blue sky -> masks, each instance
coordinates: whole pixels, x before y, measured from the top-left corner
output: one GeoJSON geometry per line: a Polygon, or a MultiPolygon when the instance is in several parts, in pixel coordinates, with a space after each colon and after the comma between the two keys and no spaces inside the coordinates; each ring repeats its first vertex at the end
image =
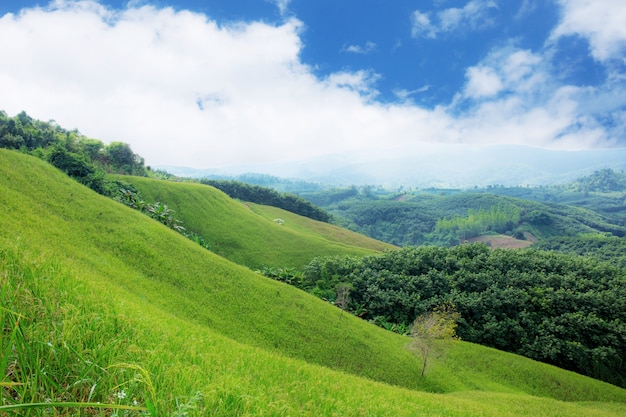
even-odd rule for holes
{"type": "Polygon", "coordinates": [[[0,6],[0,38],[11,40],[0,58],[0,107],[11,116],[22,110],[37,118],[50,119],[104,141],[123,140],[154,165],[182,165],[205,168],[302,160],[318,156],[355,153],[411,155],[442,145],[485,146],[507,144],[570,150],[626,146],[626,10],[621,0],[592,1],[588,0],[441,0],[427,1],[341,0],[77,1],[1,1],[0,6]]]}

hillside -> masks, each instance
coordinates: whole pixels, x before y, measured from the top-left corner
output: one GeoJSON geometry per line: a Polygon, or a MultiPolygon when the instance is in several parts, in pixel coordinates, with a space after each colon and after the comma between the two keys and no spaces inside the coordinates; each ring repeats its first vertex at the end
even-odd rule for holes
{"type": "MultiPolygon", "coordinates": [[[[525,415],[626,416],[626,390],[516,356],[462,342],[454,344],[446,357],[439,359],[422,381],[416,359],[406,348],[407,339],[340,312],[337,308],[286,285],[265,278],[216,255],[136,211],[94,193],[39,159],[0,149],[0,193],[4,211],[0,221],[0,271],[2,306],[2,407],[28,402],[50,404],[67,401],[154,407],[156,415],[252,415],[521,416],[525,415]]],[[[43,408],[34,408],[17,415],[47,415],[43,408]]],[[[126,415],[140,415],[129,408],[126,415]]]]}
{"type": "Polygon", "coordinates": [[[331,190],[301,195],[341,219],[344,226],[377,239],[400,246],[433,244],[449,246],[486,233],[503,233],[521,238],[528,233],[540,241],[557,236],[570,236],[593,233],[608,233],[620,237],[626,235],[626,228],[622,220],[603,212],[599,212],[585,207],[563,204],[554,201],[542,202],[495,194],[490,191],[424,190],[409,192],[397,192],[369,187],[359,189],[353,187],[346,189],[331,190]]]}
{"type": "Polygon", "coordinates": [[[208,241],[212,251],[236,263],[253,268],[260,268],[264,266],[281,267],[301,267],[315,257],[327,254],[345,254],[362,255],[389,248],[393,246],[341,228],[293,214],[284,210],[235,201],[220,191],[210,186],[200,184],[175,182],[136,177],[118,176],[120,180],[132,183],[147,201],[160,201],[175,211],[176,217],[181,220],[187,229],[201,235],[208,241]]]}

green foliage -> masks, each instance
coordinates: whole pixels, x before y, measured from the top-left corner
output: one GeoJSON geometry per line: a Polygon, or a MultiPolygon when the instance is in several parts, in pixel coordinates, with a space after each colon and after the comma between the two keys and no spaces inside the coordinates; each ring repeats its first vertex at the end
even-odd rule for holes
{"type": "Polygon", "coordinates": [[[99,193],[106,195],[110,185],[104,175],[105,172],[114,172],[133,175],[148,175],[143,159],[132,151],[129,145],[121,142],[113,142],[107,146],[98,140],[85,137],[75,130],[69,131],[60,127],[53,121],[45,122],[33,119],[23,111],[13,118],[7,116],[5,112],[0,111],[0,148],[18,149],[46,160],[66,174],[99,193]]]}
{"type": "Polygon", "coordinates": [[[500,204],[493,206],[488,210],[481,209],[475,210],[469,209],[467,217],[453,217],[449,219],[438,219],[435,228],[435,233],[452,233],[456,234],[457,238],[463,240],[478,236],[489,231],[503,233],[517,227],[520,221],[520,209],[512,204],[500,204]]]}
{"type": "Polygon", "coordinates": [[[456,312],[454,306],[449,304],[444,304],[434,308],[434,309],[419,316],[415,321],[411,327],[411,334],[412,340],[409,347],[418,354],[422,362],[421,377],[423,377],[427,367],[433,356],[442,356],[448,343],[457,339],[456,332],[457,322],[460,318],[460,314],[456,312]]]}
{"type": "Polygon", "coordinates": [[[408,324],[417,317],[443,303],[453,303],[461,316],[458,333],[462,339],[516,353],[601,379],[622,386],[626,385],[626,272],[606,264],[576,256],[532,250],[511,251],[490,249],[483,245],[473,244],[450,248],[430,247],[406,248],[360,259],[352,257],[331,257],[314,259],[305,269],[305,278],[311,293],[323,296],[338,282],[352,283],[350,310],[365,319],[380,323],[408,324]]]}
{"type": "Polygon", "coordinates": [[[1,389],[0,411],[27,413],[31,410],[52,408],[59,409],[115,410],[134,416],[141,415],[154,400],[154,392],[149,378],[136,378],[130,370],[143,371],[139,366],[123,362],[137,359],[128,349],[133,330],[127,321],[121,319],[113,309],[104,305],[92,306],[98,313],[83,311],[75,305],[77,294],[66,271],[58,264],[48,262],[29,264],[24,262],[25,254],[13,248],[0,248],[0,322],[3,328],[0,362],[0,385],[1,389]]]}
{"type": "Polygon", "coordinates": [[[601,192],[605,193],[616,192],[626,192],[626,172],[617,172],[611,169],[601,169],[603,170],[596,171],[591,175],[581,178],[574,182],[573,186],[579,191],[586,192],[601,192]]]}
{"type": "Polygon", "coordinates": [[[121,142],[111,142],[106,148],[110,163],[111,168],[117,173],[129,175],[136,175],[144,173],[144,160],[138,155],[133,152],[129,145],[121,142]]]}
{"type": "Polygon", "coordinates": [[[609,236],[602,234],[593,234],[591,235],[569,236],[556,237],[545,240],[534,245],[537,249],[550,250],[571,253],[594,258],[602,261],[611,263],[626,270],[626,237],[621,237],[609,236]]]}
{"type": "Polygon", "coordinates": [[[326,190],[314,193],[302,193],[306,198],[319,205],[333,215],[336,223],[374,238],[399,246],[426,245],[451,246],[477,235],[496,232],[509,234],[519,238],[528,233],[541,240],[557,236],[570,236],[587,233],[609,233],[616,236],[626,236],[626,196],[625,192],[597,195],[578,193],[579,198],[571,198],[572,192],[565,193],[560,188],[492,187],[482,190],[461,191],[457,190],[428,190],[399,193],[392,190],[361,191],[354,187],[347,189],[326,190]]]}
{"type": "Polygon", "coordinates": [[[562,205],[574,206],[594,211],[603,215],[613,223],[624,225],[626,221],[626,173],[607,169],[603,169],[588,176],[580,178],[572,183],[554,186],[532,187],[491,187],[482,191],[489,193],[514,197],[545,203],[558,203],[562,205]]]}
{"type": "Polygon", "coordinates": [[[331,218],[329,214],[300,197],[293,194],[284,193],[280,193],[270,188],[247,184],[238,181],[201,179],[201,183],[212,186],[219,189],[227,194],[232,198],[264,205],[272,206],[316,220],[325,222],[329,222],[331,218]]]}

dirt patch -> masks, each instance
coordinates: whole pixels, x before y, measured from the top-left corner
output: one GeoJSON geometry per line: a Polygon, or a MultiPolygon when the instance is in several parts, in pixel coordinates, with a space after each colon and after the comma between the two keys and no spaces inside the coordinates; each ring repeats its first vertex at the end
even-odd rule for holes
{"type": "Polygon", "coordinates": [[[510,236],[504,235],[490,235],[475,237],[477,238],[468,239],[468,242],[479,242],[484,243],[488,245],[493,248],[512,249],[518,249],[528,247],[538,240],[532,235],[528,234],[526,237],[526,240],[522,240],[514,238],[510,236]]]}

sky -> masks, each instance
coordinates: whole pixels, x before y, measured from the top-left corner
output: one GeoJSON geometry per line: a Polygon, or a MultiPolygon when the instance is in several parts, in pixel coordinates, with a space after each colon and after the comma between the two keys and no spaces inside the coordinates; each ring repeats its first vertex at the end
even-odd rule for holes
{"type": "Polygon", "coordinates": [[[55,120],[60,126],[106,142],[126,142],[151,165],[215,168],[249,164],[272,164],[324,156],[363,152],[408,157],[440,146],[479,147],[508,144],[563,150],[626,147],[626,8],[621,0],[250,0],[20,1],[0,1],[0,108],[11,117],[22,111],[40,120],[55,120]]]}

